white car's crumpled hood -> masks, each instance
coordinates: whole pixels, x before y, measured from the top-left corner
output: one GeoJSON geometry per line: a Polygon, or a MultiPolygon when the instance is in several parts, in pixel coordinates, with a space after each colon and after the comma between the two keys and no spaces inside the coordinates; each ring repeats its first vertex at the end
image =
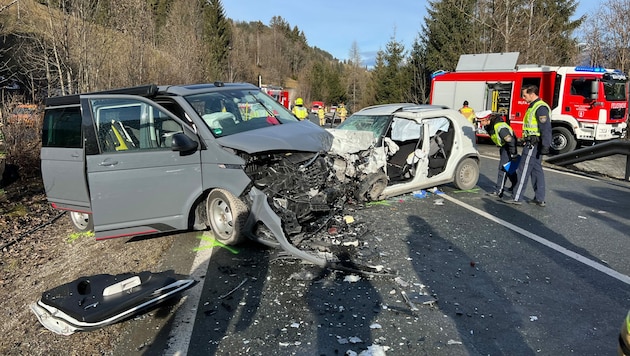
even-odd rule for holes
{"type": "MultiPolygon", "coordinates": [[[[330,149],[330,153],[343,158],[348,163],[353,163],[347,167],[358,166],[360,173],[366,174],[375,173],[383,169],[386,164],[386,156],[384,147],[375,147],[376,141],[371,131],[355,131],[349,130],[327,129],[327,131],[331,133],[334,138],[330,149]]],[[[346,170],[345,176],[353,176],[358,173],[346,170]]]]}

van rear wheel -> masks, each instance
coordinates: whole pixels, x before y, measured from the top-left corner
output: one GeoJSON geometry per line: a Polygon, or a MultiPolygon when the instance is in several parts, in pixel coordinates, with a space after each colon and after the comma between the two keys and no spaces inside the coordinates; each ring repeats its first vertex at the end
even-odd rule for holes
{"type": "Polygon", "coordinates": [[[81,233],[92,231],[94,230],[92,215],[90,214],[79,212],[72,211],[68,213],[74,230],[81,233]]]}
{"type": "Polygon", "coordinates": [[[248,215],[248,209],[245,203],[224,189],[214,189],[208,196],[206,202],[206,209],[208,222],[215,237],[220,242],[227,245],[234,245],[242,241],[243,237],[243,231],[248,215]]]}

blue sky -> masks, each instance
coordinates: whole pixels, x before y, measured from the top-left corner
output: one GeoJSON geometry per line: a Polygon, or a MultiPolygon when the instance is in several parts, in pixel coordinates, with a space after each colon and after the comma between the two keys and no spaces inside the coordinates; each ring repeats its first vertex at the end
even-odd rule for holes
{"type": "MultiPolygon", "coordinates": [[[[350,50],[355,40],[365,65],[372,65],[377,52],[385,49],[386,44],[393,38],[400,42],[409,50],[420,31],[426,15],[427,1],[421,0],[305,0],[297,1],[275,0],[221,0],[226,16],[236,21],[260,21],[267,26],[273,16],[280,16],[288,22],[292,28],[296,26],[303,31],[310,46],[315,46],[330,53],[339,60],[348,59],[350,50]]],[[[601,1],[581,0],[576,15],[583,14],[596,8],[601,1]]]]}

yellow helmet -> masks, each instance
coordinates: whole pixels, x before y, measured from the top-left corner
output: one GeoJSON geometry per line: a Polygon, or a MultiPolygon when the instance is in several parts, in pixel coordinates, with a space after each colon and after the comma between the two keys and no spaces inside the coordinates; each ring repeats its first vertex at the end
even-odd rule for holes
{"type": "Polygon", "coordinates": [[[296,105],[303,105],[303,99],[300,97],[296,99],[295,102],[296,105]]]}

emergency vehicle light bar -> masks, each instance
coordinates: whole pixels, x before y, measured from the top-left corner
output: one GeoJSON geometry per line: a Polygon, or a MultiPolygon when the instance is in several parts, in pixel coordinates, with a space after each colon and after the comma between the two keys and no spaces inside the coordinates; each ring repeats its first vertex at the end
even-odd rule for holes
{"type": "Polygon", "coordinates": [[[444,70],[438,70],[436,71],[431,74],[431,77],[432,79],[440,75],[446,74],[448,72],[444,70]]]}
{"type": "Polygon", "coordinates": [[[577,66],[576,68],[575,66],[575,71],[590,72],[596,72],[603,73],[607,72],[605,68],[601,67],[580,66],[579,66],[577,66]]]}

